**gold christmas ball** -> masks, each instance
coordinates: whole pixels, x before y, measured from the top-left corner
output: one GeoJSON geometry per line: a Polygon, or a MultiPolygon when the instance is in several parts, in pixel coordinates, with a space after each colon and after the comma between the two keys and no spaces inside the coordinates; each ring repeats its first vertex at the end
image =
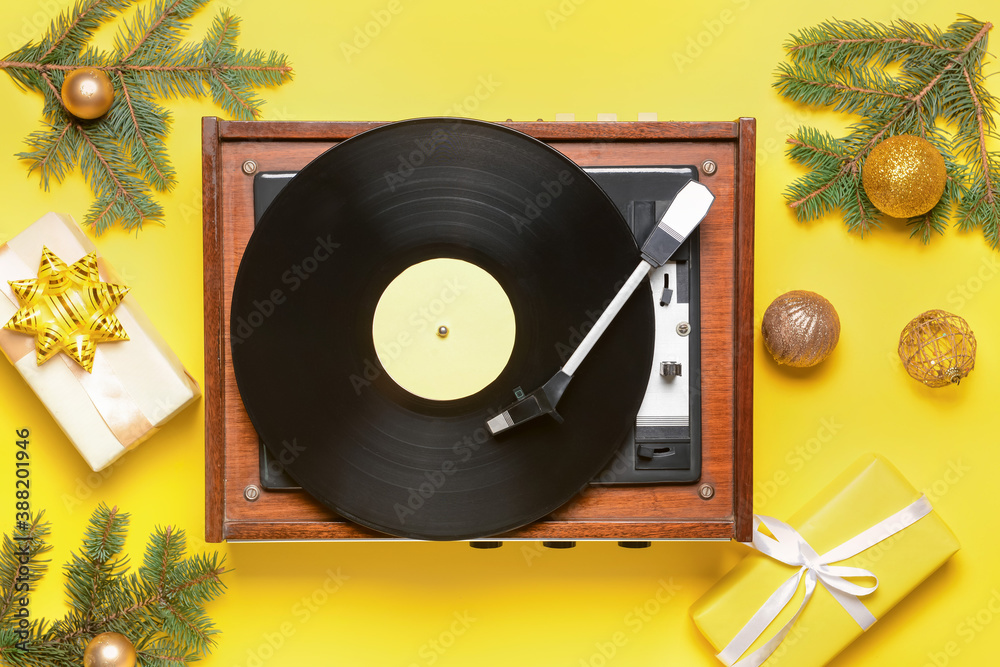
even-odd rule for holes
{"type": "Polygon", "coordinates": [[[927,212],[939,201],[944,191],[947,176],[943,157],[935,147],[923,138],[909,135],[897,135],[883,141],[871,151],[863,168],[862,178],[864,190],[873,204],[884,214],[898,218],[910,218],[927,212]]]}
{"type": "Polygon", "coordinates": [[[930,310],[919,315],[906,325],[901,333],[898,350],[899,357],[910,376],[928,386],[936,388],[958,383],[974,369],[977,344],[972,330],[963,318],[943,310],[930,310]]]}
{"type": "Polygon", "coordinates": [[[833,305],[821,295],[810,291],[796,290],[777,297],[768,307],[764,313],[761,330],[766,347],[778,363],[796,367],[810,367],[820,363],[829,356],[839,341],[840,329],[839,317],[833,305]]]}
{"type": "Polygon", "coordinates": [[[95,636],[86,647],[84,654],[84,667],[134,667],[137,659],[136,652],[131,642],[121,633],[107,632],[95,636]]]}
{"type": "Polygon", "coordinates": [[[63,104],[72,115],[82,119],[95,119],[105,114],[111,107],[114,97],[114,89],[108,76],[104,71],[92,68],[81,68],[70,72],[64,79],[61,90],[63,104]]]}

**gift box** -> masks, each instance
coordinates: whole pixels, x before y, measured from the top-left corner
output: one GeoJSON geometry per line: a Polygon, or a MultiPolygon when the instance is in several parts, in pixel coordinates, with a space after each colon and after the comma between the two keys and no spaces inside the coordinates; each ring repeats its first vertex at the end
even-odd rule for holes
{"type": "Polygon", "coordinates": [[[753,551],[690,608],[696,627],[714,645],[723,664],[809,667],[826,664],[960,549],[956,537],[930,506],[930,502],[911,486],[895,467],[880,457],[867,455],[856,462],[785,523],[755,514],[754,547],[753,551]]]}
{"type": "MultiPolygon", "coordinates": [[[[39,398],[94,471],[102,469],[153,434],[165,423],[200,395],[199,387],[154,327],[131,294],[126,294],[113,311],[124,329],[123,340],[97,343],[91,373],[61,351],[39,365],[37,361],[35,336],[0,328],[0,348],[39,398]]],[[[0,326],[12,319],[21,304],[9,282],[36,278],[45,246],[69,267],[96,248],[69,216],[49,213],[0,248],[0,326]]],[[[97,267],[101,281],[121,286],[122,281],[110,265],[98,256],[97,267]]]]}

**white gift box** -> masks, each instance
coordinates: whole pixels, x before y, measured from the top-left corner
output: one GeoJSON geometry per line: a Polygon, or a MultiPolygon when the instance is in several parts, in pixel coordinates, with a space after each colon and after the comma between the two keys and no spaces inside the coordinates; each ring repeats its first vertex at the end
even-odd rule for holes
{"type": "MultiPolygon", "coordinates": [[[[199,387],[129,292],[114,311],[129,336],[129,340],[97,344],[92,374],[61,352],[39,366],[36,360],[35,337],[0,328],[0,347],[94,471],[102,469],[152,435],[165,423],[200,395],[199,387]]],[[[0,248],[0,326],[9,321],[21,305],[7,282],[36,278],[44,245],[69,266],[96,249],[71,217],[49,212],[0,248]]],[[[121,279],[107,262],[98,256],[99,276],[103,282],[122,284],[121,279]]]]}

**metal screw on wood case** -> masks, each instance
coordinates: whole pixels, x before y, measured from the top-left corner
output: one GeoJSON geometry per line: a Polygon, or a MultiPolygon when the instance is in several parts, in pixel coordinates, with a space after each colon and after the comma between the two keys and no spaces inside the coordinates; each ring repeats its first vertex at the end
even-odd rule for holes
{"type": "Polygon", "coordinates": [[[245,487],[243,494],[245,499],[250,502],[256,501],[260,497],[261,489],[255,485],[251,484],[245,487]]]}
{"type": "Polygon", "coordinates": [[[712,175],[716,173],[717,169],[717,165],[715,161],[711,160],[705,160],[701,166],[702,171],[707,175],[712,175]]]}
{"type": "Polygon", "coordinates": [[[245,174],[250,175],[254,174],[257,170],[258,166],[254,160],[246,160],[242,165],[242,170],[245,174]]]}
{"type": "Polygon", "coordinates": [[[708,484],[703,484],[699,489],[699,494],[701,498],[706,500],[711,499],[714,495],[715,491],[713,486],[708,484]]]}
{"type": "Polygon", "coordinates": [[[691,328],[689,322],[679,322],[676,328],[676,332],[681,336],[686,336],[690,334],[691,328]]]}

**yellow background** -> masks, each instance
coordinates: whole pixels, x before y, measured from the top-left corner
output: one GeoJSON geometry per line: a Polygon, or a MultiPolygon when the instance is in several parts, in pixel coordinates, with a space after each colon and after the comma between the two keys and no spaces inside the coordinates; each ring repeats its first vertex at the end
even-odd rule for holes
{"type": "MultiPolygon", "coordinates": [[[[987,605],[1000,601],[996,490],[1000,339],[998,258],[979,233],[948,232],[925,247],[891,225],[863,239],[848,234],[837,214],[811,224],[797,224],[780,194],[800,171],[783,156],[783,140],[792,127],[806,122],[839,131],[847,117],[798,107],[779,98],[770,87],[786,35],[835,15],[885,21],[898,17],[945,27],[959,10],[988,21],[995,2],[910,0],[818,3],[755,0],[684,2],[398,0],[401,11],[350,62],[341,49],[388,0],[327,1],[226,0],[200,14],[191,35],[199,38],[211,15],[227,4],[244,19],[242,46],[286,51],[295,69],[295,82],[266,93],[265,119],[389,120],[450,112],[492,120],[545,118],[572,111],[582,121],[610,111],[625,121],[652,110],[662,119],[703,120],[758,119],[756,310],[758,319],[772,298],[790,289],[810,289],[828,296],[840,313],[844,333],[834,357],[810,372],[779,370],[758,342],[755,352],[755,511],[786,518],[862,452],[882,452],[928,495],[964,545],[956,557],[839,658],[838,665],[992,665],[1000,648],[1000,621],[987,605]],[[980,342],[976,371],[958,388],[928,390],[906,377],[894,353],[903,324],[924,309],[947,308],[968,319],[980,342]],[[486,99],[465,101],[484,78],[494,84],[486,99]],[[703,45],[686,63],[676,58],[700,39],[703,45]]],[[[688,607],[745,553],[738,544],[680,542],[629,552],[611,544],[583,544],[567,552],[511,543],[496,551],[474,551],[462,544],[220,544],[235,571],[225,577],[230,591],[208,609],[223,633],[208,666],[352,664],[393,665],[717,665],[687,616],[688,607]],[[348,577],[334,594],[330,573],[348,577]]],[[[0,364],[0,430],[8,473],[0,495],[0,525],[13,523],[14,429],[31,428],[33,503],[53,521],[54,566],[34,600],[34,615],[63,614],[61,569],[97,501],[115,503],[134,514],[129,550],[139,557],[150,529],[168,523],[187,528],[192,546],[203,548],[203,404],[185,411],[154,438],[101,475],[92,474],[9,364],[0,364]]],[[[195,376],[202,378],[200,116],[221,113],[207,101],[169,101],[176,114],[168,147],[178,173],[178,188],[161,197],[167,224],[130,235],[116,230],[97,240],[100,249],[119,269],[150,316],[195,376]]],[[[41,100],[0,75],[0,180],[3,196],[0,238],[9,238],[49,209],[84,216],[91,195],[77,174],[46,194],[13,155],[39,123],[41,100]]],[[[24,0],[0,5],[0,39],[5,53],[36,35],[64,0],[24,0]]]]}

